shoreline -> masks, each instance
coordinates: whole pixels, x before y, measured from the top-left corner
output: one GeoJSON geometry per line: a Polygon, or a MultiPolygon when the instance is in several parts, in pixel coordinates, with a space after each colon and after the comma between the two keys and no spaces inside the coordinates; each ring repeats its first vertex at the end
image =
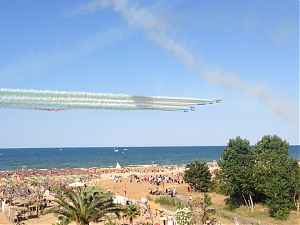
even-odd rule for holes
{"type": "MultiPolygon", "coordinates": [[[[129,175],[134,173],[139,174],[152,173],[179,172],[183,172],[187,166],[183,164],[181,165],[166,165],[162,166],[158,165],[142,165],[129,167],[115,168],[103,168],[99,167],[85,168],[71,168],[59,169],[55,168],[41,169],[29,169],[25,166],[22,167],[21,170],[5,171],[0,171],[0,186],[4,186],[9,184],[22,182],[27,183],[32,182],[36,182],[40,180],[57,179],[78,180],[90,180],[96,178],[100,178],[108,176],[113,174],[124,175],[129,175]]],[[[214,162],[207,162],[207,166],[211,172],[219,168],[217,162],[213,161],[214,162]]]]}
{"type": "Polygon", "coordinates": [[[21,170],[4,171],[0,171],[0,181],[10,183],[7,179],[16,178],[10,181],[24,181],[29,180],[26,178],[53,178],[51,177],[60,178],[66,177],[71,178],[91,178],[98,177],[102,176],[106,174],[112,174],[137,173],[160,172],[164,172],[165,170],[169,171],[181,168],[185,168],[185,165],[167,166],[161,166],[155,165],[157,166],[147,165],[142,165],[138,166],[127,167],[117,168],[94,167],[90,168],[69,168],[59,169],[55,168],[39,169],[29,169],[25,166],[22,167],[21,170]]]}

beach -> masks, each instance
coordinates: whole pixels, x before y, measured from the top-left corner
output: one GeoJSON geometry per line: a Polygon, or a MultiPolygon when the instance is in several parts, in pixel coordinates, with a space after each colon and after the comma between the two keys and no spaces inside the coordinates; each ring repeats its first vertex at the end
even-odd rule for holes
{"type": "MultiPolygon", "coordinates": [[[[88,186],[94,186],[99,187],[106,191],[111,190],[115,195],[124,197],[138,205],[141,198],[146,198],[149,194],[150,191],[158,191],[164,194],[166,189],[176,190],[178,198],[188,200],[188,196],[186,192],[188,185],[183,182],[182,177],[185,166],[142,166],[144,167],[124,168],[97,168],[58,170],[51,169],[43,170],[35,170],[27,171],[25,167],[24,170],[1,173],[1,176],[8,180],[12,180],[9,185],[12,186],[19,186],[24,185],[23,187],[30,186],[30,184],[34,179],[41,184],[40,190],[35,189],[36,193],[38,191],[43,193],[43,197],[48,201],[53,199],[53,193],[44,188],[45,181],[49,187],[58,183],[67,185],[75,182],[84,183],[88,186]],[[164,180],[159,186],[152,181],[160,177],[168,178],[168,181],[164,180]],[[133,178],[138,176],[138,179],[133,178]]],[[[38,218],[33,218],[24,220],[27,225],[40,224],[50,224],[55,223],[56,219],[55,215],[45,215],[38,218]]],[[[151,202],[150,206],[152,213],[160,211],[164,211],[165,214],[171,215],[175,213],[164,209],[158,204],[151,202]]],[[[151,222],[148,215],[143,215],[138,219],[151,222]]],[[[25,206],[18,203],[19,199],[14,202],[21,207],[25,206]]],[[[23,216],[30,218],[27,211],[23,216]]],[[[27,200],[34,197],[34,193],[33,195],[27,197],[27,200]]],[[[2,224],[13,224],[6,222],[6,223],[2,222],[2,224]]],[[[159,223],[159,215],[156,219],[159,223]]],[[[2,185],[2,189],[7,187],[2,185]]],[[[15,205],[13,201],[11,205],[15,205]]],[[[1,192],[2,196],[5,193],[1,192]]]]}

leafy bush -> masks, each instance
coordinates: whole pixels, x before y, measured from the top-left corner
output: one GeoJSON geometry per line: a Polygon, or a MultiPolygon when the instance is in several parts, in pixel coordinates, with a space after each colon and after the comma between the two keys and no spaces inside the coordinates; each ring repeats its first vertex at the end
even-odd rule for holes
{"type": "Polygon", "coordinates": [[[157,204],[158,203],[160,203],[162,205],[171,206],[175,207],[178,203],[173,199],[165,196],[161,196],[161,197],[156,198],[154,202],[157,204]]]}

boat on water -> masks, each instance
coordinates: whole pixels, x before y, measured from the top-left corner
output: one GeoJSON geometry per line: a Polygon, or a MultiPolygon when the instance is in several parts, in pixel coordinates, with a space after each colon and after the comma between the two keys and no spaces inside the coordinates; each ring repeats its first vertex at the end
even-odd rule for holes
{"type": "Polygon", "coordinates": [[[125,151],[127,151],[127,148],[122,149],[125,151]]]}
{"type": "Polygon", "coordinates": [[[119,152],[117,151],[119,150],[114,148],[114,152],[119,152]]]}

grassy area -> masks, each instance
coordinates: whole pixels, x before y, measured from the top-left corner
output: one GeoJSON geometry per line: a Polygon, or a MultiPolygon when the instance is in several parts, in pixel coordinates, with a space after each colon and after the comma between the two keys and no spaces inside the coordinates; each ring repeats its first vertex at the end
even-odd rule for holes
{"type": "MultiPolygon", "coordinates": [[[[168,198],[165,196],[158,196],[153,198],[149,196],[148,200],[157,203],[155,204],[159,203],[161,207],[162,208],[169,211],[175,212],[178,206],[178,203],[172,199],[168,198]]],[[[220,222],[224,225],[230,225],[234,224],[233,220],[228,218],[224,215],[215,215],[212,213],[208,213],[209,218],[211,219],[215,218],[218,222],[220,222]]]]}
{"type": "Polygon", "coordinates": [[[292,211],[288,220],[286,221],[280,221],[276,220],[273,218],[269,217],[268,207],[264,206],[258,204],[254,205],[254,210],[253,212],[246,207],[245,206],[241,206],[233,211],[226,210],[225,200],[229,197],[228,196],[224,196],[216,193],[210,193],[212,200],[213,205],[210,207],[220,210],[225,211],[225,212],[234,214],[239,215],[239,216],[248,218],[254,221],[258,221],[263,224],[278,225],[291,225],[300,224],[300,213],[296,212],[297,211],[292,211]]]}
{"type": "MultiPolygon", "coordinates": [[[[229,196],[225,196],[215,193],[209,193],[210,196],[213,204],[211,207],[212,208],[223,211],[230,214],[235,214],[242,217],[248,218],[251,220],[259,222],[262,224],[273,225],[293,225],[300,224],[300,213],[295,211],[292,211],[287,221],[280,221],[276,220],[273,218],[269,217],[269,214],[268,209],[266,206],[258,205],[259,204],[254,205],[254,210],[253,212],[249,210],[244,206],[242,206],[238,208],[233,211],[226,210],[225,200],[229,198],[229,196]]],[[[201,193],[189,193],[186,191],[186,187],[181,186],[183,187],[177,187],[178,196],[180,199],[187,200],[189,199],[189,195],[191,194],[193,198],[194,199],[198,197],[201,197],[203,195],[201,193]]],[[[221,216],[221,220],[224,225],[225,224],[235,224],[230,220],[223,217],[225,216],[221,216]]]]}
{"type": "Polygon", "coordinates": [[[267,207],[259,205],[255,205],[254,207],[254,211],[249,210],[244,206],[242,206],[233,212],[244,217],[251,218],[255,219],[255,220],[259,221],[263,224],[269,224],[276,225],[274,224],[283,225],[292,225],[299,224],[300,222],[300,218],[299,220],[300,214],[294,211],[292,211],[288,220],[286,221],[280,221],[276,220],[273,218],[269,217],[269,215],[267,207]]]}
{"type": "MultiPolygon", "coordinates": [[[[254,212],[252,212],[243,206],[232,211],[226,210],[225,200],[229,198],[229,196],[225,196],[215,193],[209,193],[211,200],[213,204],[210,208],[214,208],[218,210],[224,211],[225,213],[232,214],[243,217],[247,218],[254,221],[261,222],[261,224],[274,225],[293,225],[300,224],[299,217],[300,219],[300,213],[292,211],[287,221],[279,221],[269,217],[268,210],[267,206],[254,205],[254,212]]],[[[170,187],[176,187],[177,196],[180,200],[189,201],[189,195],[191,194],[193,199],[198,197],[202,197],[202,193],[187,193],[187,184],[180,185],[176,185],[172,184],[170,187]]],[[[222,224],[235,224],[232,220],[226,218],[226,215],[216,215],[215,218],[217,219],[221,219],[222,224]]],[[[176,206],[166,206],[161,204],[161,207],[167,210],[174,211],[176,210],[176,206]]],[[[155,198],[160,196],[155,196],[152,200],[154,203],[155,198]]]]}

